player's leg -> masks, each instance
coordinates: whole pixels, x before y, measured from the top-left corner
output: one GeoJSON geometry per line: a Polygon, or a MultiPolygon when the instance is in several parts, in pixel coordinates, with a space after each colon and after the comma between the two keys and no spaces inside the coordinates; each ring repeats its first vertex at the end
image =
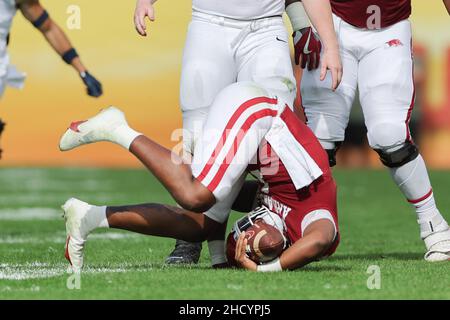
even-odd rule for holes
{"type": "Polygon", "coordinates": [[[258,84],[283,98],[283,99],[292,109],[297,87],[293,71],[290,53],[289,42],[287,32],[281,18],[272,18],[265,20],[260,29],[249,34],[236,50],[236,58],[238,66],[238,81],[250,81],[258,84]]]}
{"type": "Polygon", "coordinates": [[[447,223],[436,206],[432,188],[424,161],[412,139],[408,125],[414,102],[413,63],[411,52],[411,29],[409,21],[403,21],[382,32],[373,33],[371,43],[377,43],[378,47],[363,58],[360,63],[359,76],[360,97],[368,132],[369,145],[379,153],[381,161],[388,167],[394,181],[406,198],[415,208],[420,229],[421,238],[425,241],[427,252],[425,259],[432,261],[448,259],[450,255],[450,230],[447,223]],[[379,66],[387,66],[381,70],[379,66]]]}
{"type": "Polygon", "coordinates": [[[337,27],[340,20],[335,17],[335,25],[341,48],[341,57],[344,70],[343,77],[338,89],[334,92],[331,89],[331,75],[327,74],[325,81],[320,81],[320,68],[312,71],[304,70],[301,82],[301,88],[302,102],[307,120],[308,125],[319,140],[322,146],[328,152],[330,166],[336,165],[336,151],[344,140],[347,125],[357,86],[358,59],[352,51],[351,43],[346,39],[351,36],[347,26],[337,27]]]}
{"type": "MultiPolygon", "coordinates": [[[[183,148],[186,156],[192,156],[196,141],[201,134],[201,130],[212,103],[219,92],[228,85],[235,82],[236,78],[235,65],[226,41],[227,33],[226,28],[199,18],[194,15],[193,19],[189,26],[183,57],[180,87],[180,103],[183,116],[183,148]]],[[[202,247],[202,243],[191,243],[181,240],[177,240],[174,249],[165,260],[167,264],[183,264],[198,263],[202,247]]],[[[219,248],[220,244],[214,242],[211,247],[219,248]]],[[[220,255],[219,251],[211,255],[220,255]]]]}
{"type": "Polygon", "coordinates": [[[180,206],[188,210],[198,212],[202,212],[210,208],[215,202],[214,195],[196,179],[193,179],[190,165],[185,163],[179,156],[129,127],[124,115],[121,111],[114,107],[110,107],[102,111],[97,115],[85,121],[73,122],[60,140],[60,150],[67,151],[85,144],[103,141],[108,141],[121,146],[128,150],[145,165],[166,188],[171,194],[180,206]]]}
{"type": "Polygon", "coordinates": [[[220,224],[201,214],[190,212],[180,208],[159,204],[146,204],[108,207],[91,205],[76,199],[70,199],[63,206],[66,223],[67,240],[66,245],[66,257],[71,263],[75,271],[80,271],[83,264],[83,250],[89,234],[97,228],[114,228],[126,230],[143,234],[181,239],[188,241],[203,241],[208,239],[209,235],[217,229],[221,227],[220,224]]]}

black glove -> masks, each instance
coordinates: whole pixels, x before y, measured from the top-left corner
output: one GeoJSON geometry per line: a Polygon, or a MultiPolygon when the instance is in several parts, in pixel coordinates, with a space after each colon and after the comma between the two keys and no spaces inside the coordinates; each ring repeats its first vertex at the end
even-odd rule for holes
{"type": "Polygon", "coordinates": [[[96,97],[97,97],[101,96],[103,92],[101,83],[88,72],[87,71],[80,74],[83,81],[87,88],[87,92],[89,96],[96,97]]]}
{"type": "MultiPolygon", "coordinates": [[[[4,129],[5,125],[5,124],[0,118],[0,137],[4,129]]],[[[0,147],[0,160],[2,155],[2,150],[0,147]]]]}

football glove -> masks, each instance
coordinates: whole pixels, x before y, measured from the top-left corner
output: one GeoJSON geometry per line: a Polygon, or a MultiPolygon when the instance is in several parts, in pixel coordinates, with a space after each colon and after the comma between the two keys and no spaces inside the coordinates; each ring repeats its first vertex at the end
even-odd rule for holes
{"type": "Polygon", "coordinates": [[[321,42],[317,34],[313,31],[311,27],[307,27],[296,31],[293,34],[294,45],[295,51],[295,61],[298,66],[301,60],[301,68],[305,69],[307,66],[308,70],[318,69],[320,62],[320,56],[322,48],[321,42]]]}
{"type": "MultiPolygon", "coordinates": [[[[5,124],[0,118],[0,138],[1,136],[1,135],[4,129],[5,125],[5,124]]],[[[2,156],[2,150],[0,147],[0,160],[2,156]]]]}
{"type": "Polygon", "coordinates": [[[83,81],[87,88],[87,94],[90,96],[94,97],[98,97],[102,95],[103,94],[102,87],[101,83],[94,77],[88,72],[86,71],[87,72],[82,72],[80,75],[83,81]]]}

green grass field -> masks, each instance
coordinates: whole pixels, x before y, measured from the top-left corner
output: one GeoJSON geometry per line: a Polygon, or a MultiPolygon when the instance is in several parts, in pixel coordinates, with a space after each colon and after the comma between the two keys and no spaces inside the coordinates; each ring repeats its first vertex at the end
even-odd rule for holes
{"type": "MultiPolygon", "coordinates": [[[[342,240],[337,252],[332,258],[311,265],[299,271],[273,274],[261,274],[235,270],[210,270],[206,244],[199,265],[191,267],[167,267],[162,263],[174,244],[173,240],[137,235],[116,230],[107,230],[94,233],[87,244],[86,259],[87,267],[81,278],[81,288],[72,290],[67,287],[67,265],[63,255],[65,228],[59,207],[68,198],[73,196],[97,204],[117,204],[151,202],[174,203],[163,188],[144,170],[56,169],[0,169],[0,299],[7,299],[275,299],[450,299],[450,262],[430,264],[423,260],[424,247],[419,237],[414,213],[391,181],[387,171],[334,171],[339,187],[340,224],[342,240]],[[380,266],[382,288],[373,290],[367,288],[368,268],[372,265],[380,266]]],[[[437,201],[446,217],[450,219],[450,172],[434,172],[431,174],[437,201]]]]}

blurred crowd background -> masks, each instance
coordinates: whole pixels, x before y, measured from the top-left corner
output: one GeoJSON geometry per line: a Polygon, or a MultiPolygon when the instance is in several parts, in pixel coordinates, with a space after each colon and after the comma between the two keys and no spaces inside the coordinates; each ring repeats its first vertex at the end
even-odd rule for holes
{"type": "MultiPolygon", "coordinates": [[[[83,166],[134,167],[140,165],[135,159],[117,147],[108,144],[85,147],[68,153],[61,153],[58,149],[59,138],[72,120],[81,120],[92,115],[105,106],[116,105],[124,110],[130,123],[139,130],[169,147],[179,144],[181,138],[172,134],[176,128],[181,128],[181,116],[178,105],[179,84],[182,50],[191,13],[191,1],[174,1],[162,0],[157,3],[156,22],[149,26],[149,35],[146,39],[138,36],[134,29],[133,21],[134,1],[42,0],[43,5],[66,32],[91,73],[103,83],[104,95],[98,99],[88,97],[78,75],[54,53],[39,33],[18,12],[11,34],[10,53],[12,62],[28,75],[25,88],[21,90],[8,89],[0,103],[0,116],[7,124],[1,143],[4,151],[0,166],[83,166]],[[80,28],[72,29],[67,23],[71,13],[68,8],[74,5],[80,8],[80,28]]],[[[413,22],[416,91],[417,95],[411,126],[416,141],[430,167],[450,169],[450,19],[441,1],[413,0],[413,22]]],[[[379,166],[378,156],[367,147],[364,124],[358,101],[355,102],[344,147],[339,156],[339,165],[354,167],[379,166]]],[[[301,79],[301,71],[296,67],[297,78],[301,79]]],[[[296,107],[300,108],[301,100],[299,96],[296,107]]]]}

